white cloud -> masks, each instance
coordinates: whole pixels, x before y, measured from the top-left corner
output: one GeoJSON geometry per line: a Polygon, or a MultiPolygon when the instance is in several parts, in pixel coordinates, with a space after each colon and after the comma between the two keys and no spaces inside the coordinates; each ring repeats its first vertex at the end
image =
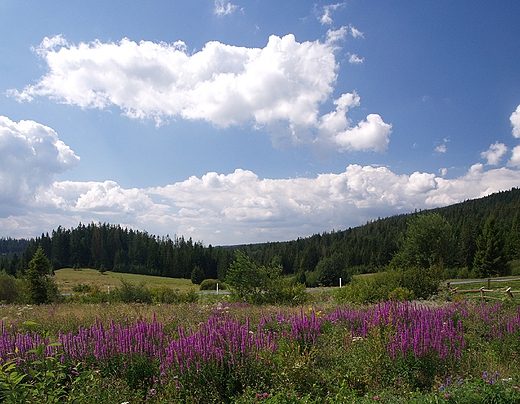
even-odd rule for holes
{"type": "Polygon", "coordinates": [[[516,110],[512,113],[510,117],[510,121],[512,126],[512,133],[515,138],[520,138],[520,105],[519,105],[516,110]]]}
{"type": "Polygon", "coordinates": [[[341,173],[322,174],[312,178],[261,179],[251,171],[238,169],[229,174],[208,173],[199,178],[194,176],[184,181],[161,187],[145,189],[124,189],[113,181],[83,183],[70,181],[56,182],[38,190],[30,212],[18,213],[0,219],[0,227],[6,236],[18,237],[39,235],[43,231],[50,231],[59,225],[74,227],[79,222],[99,221],[122,224],[134,228],[139,228],[158,235],[177,234],[214,244],[229,244],[292,239],[320,232],[360,225],[375,218],[451,204],[520,186],[519,170],[509,168],[498,168],[485,171],[483,164],[475,164],[462,176],[452,179],[443,178],[431,173],[396,174],[386,167],[363,166],[351,164],[341,173]]]}
{"type": "Polygon", "coordinates": [[[215,5],[214,12],[215,14],[220,16],[232,14],[238,7],[237,5],[234,5],[229,2],[224,2],[224,0],[215,0],[214,5],[215,5]]]}
{"type": "Polygon", "coordinates": [[[332,17],[331,16],[334,11],[339,8],[344,6],[346,3],[342,2],[344,3],[338,3],[329,5],[325,5],[322,10],[323,12],[319,18],[320,23],[323,25],[329,25],[333,23],[332,17]]]}
{"type": "Polygon", "coordinates": [[[351,36],[355,38],[364,38],[364,34],[353,26],[351,25],[349,25],[349,28],[351,36]]]}
{"type": "Polygon", "coordinates": [[[496,142],[490,146],[488,150],[481,153],[480,156],[485,159],[487,159],[487,165],[498,165],[501,159],[508,149],[506,145],[502,143],[496,142]]]}
{"type": "Polygon", "coordinates": [[[357,54],[349,54],[349,63],[352,64],[360,64],[364,63],[364,58],[360,58],[357,54]]]}
{"type": "Polygon", "coordinates": [[[447,144],[450,141],[449,138],[444,138],[443,141],[443,143],[435,147],[434,152],[439,154],[443,154],[447,152],[448,151],[447,144]]]}
{"type": "Polygon", "coordinates": [[[520,168],[520,146],[516,146],[516,147],[512,149],[512,155],[508,163],[508,166],[515,166],[519,168],[520,168]]]}
{"type": "MultiPolygon", "coordinates": [[[[226,45],[219,42],[208,42],[202,50],[189,55],[186,44],[181,41],[171,44],[142,41],[138,43],[125,39],[117,43],[102,43],[98,41],[73,45],[60,36],[45,39],[35,51],[47,63],[49,70],[35,85],[28,85],[22,90],[9,90],[7,94],[21,101],[30,101],[39,96],[45,96],[62,103],[88,108],[106,109],[115,106],[121,108],[125,115],[138,119],[155,119],[158,125],[177,117],[192,120],[204,120],[221,127],[249,124],[256,128],[266,128],[276,136],[286,136],[294,143],[311,143],[318,139],[322,141],[319,129],[321,122],[319,109],[330,97],[336,84],[338,64],[335,57],[336,42],[345,36],[346,27],[328,32],[326,42],[297,42],[292,34],[281,37],[271,36],[265,48],[249,48],[226,45]]],[[[381,149],[381,139],[371,131],[365,140],[358,139],[369,127],[387,125],[372,114],[357,125],[364,130],[354,128],[356,141],[344,140],[351,137],[348,133],[328,134],[327,140],[343,139],[332,143],[339,145],[341,150],[356,149],[381,149]]],[[[358,31],[350,26],[351,34],[358,31]]]]}
{"type": "Polygon", "coordinates": [[[54,176],[75,167],[79,159],[69,147],[59,140],[55,131],[48,127],[33,121],[23,120],[17,123],[4,116],[0,116],[0,217],[5,217],[15,211],[26,209],[34,203],[41,188],[49,186],[52,182],[54,176]]]}

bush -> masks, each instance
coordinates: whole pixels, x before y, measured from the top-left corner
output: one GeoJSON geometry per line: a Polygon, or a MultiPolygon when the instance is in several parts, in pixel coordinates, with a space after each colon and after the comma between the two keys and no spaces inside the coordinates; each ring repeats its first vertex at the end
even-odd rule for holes
{"type": "Polygon", "coordinates": [[[115,289],[113,293],[110,294],[110,300],[126,303],[152,303],[152,299],[150,291],[146,287],[143,283],[136,285],[131,284],[123,279],[121,279],[121,287],[115,289]]]}
{"type": "Polygon", "coordinates": [[[166,286],[160,286],[160,287],[151,289],[150,292],[151,298],[153,303],[157,304],[161,303],[165,304],[182,303],[190,303],[197,302],[199,297],[197,293],[194,289],[190,289],[188,292],[184,293],[172,289],[166,286]]]}
{"type": "Polygon", "coordinates": [[[416,267],[404,270],[391,270],[370,275],[354,278],[351,283],[340,289],[336,295],[339,300],[360,303],[373,303],[388,300],[394,293],[397,300],[410,299],[426,299],[437,293],[441,278],[437,267],[425,269],[416,267]]]}
{"type": "Polygon", "coordinates": [[[19,283],[14,277],[7,274],[6,272],[2,271],[0,274],[0,302],[8,303],[13,303],[18,300],[19,294],[19,283]]]}
{"type": "Polygon", "coordinates": [[[78,293],[87,293],[91,292],[92,288],[90,285],[86,284],[80,284],[76,285],[72,288],[73,292],[78,293]]]}
{"type": "Polygon", "coordinates": [[[200,283],[200,291],[216,290],[218,284],[219,290],[226,290],[226,286],[225,283],[218,281],[220,280],[214,279],[206,279],[200,283]]]}
{"type": "Polygon", "coordinates": [[[318,285],[318,272],[316,271],[306,271],[305,274],[305,285],[308,287],[317,287],[318,285]]]}

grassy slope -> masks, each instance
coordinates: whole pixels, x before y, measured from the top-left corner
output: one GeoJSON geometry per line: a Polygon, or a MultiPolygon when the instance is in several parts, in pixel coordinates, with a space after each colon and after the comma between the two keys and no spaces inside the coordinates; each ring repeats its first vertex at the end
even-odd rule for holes
{"type": "Polygon", "coordinates": [[[138,284],[143,283],[150,288],[162,286],[167,286],[185,293],[190,289],[198,289],[198,286],[192,284],[191,280],[187,279],[158,277],[143,275],[129,274],[109,272],[102,274],[98,271],[93,269],[87,269],[75,270],[71,268],[64,268],[55,271],[55,278],[61,293],[72,293],[72,288],[77,285],[83,284],[87,284],[91,286],[98,286],[101,291],[107,291],[109,286],[112,290],[121,285],[121,278],[132,284],[138,284]]]}

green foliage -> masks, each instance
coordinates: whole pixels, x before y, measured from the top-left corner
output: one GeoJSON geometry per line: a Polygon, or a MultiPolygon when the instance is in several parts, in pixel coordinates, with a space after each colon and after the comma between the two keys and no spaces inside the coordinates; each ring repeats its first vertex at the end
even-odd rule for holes
{"type": "Polygon", "coordinates": [[[29,264],[25,274],[27,299],[28,303],[39,304],[46,303],[58,300],[58,291],[57,286],[50,276],[52,269],[52,267],[41,246],[39,246],[29,264]]]}
{"type": "Polygon", "coordinates": [[[412,291],[401,286],[399,286],[389,293],[388,299],[392,301],[408,301],[413,300],[415,296],[413,291],[412,291]]]}
{"type": "Polygon", "coordinates": [[[316,267],[317,277],[318,284],[324,286],[339,286],[339,278],[342,278],[342,283],[347,284],[350,280],[351,275],[345,270],[345,261],[343,257],[340,253],[336,252],[331,256],[323,259],[318,263],[316,267]]]}
{"type": "Polygon", "coordinates": [[[110,299],[114,301],[126,303],[152,303],[152,297],[150,291],[146,288],[145,284],[141,283],[137,285],[132,284],[125,280],[121,278],[121,286],[115,289],[110,295],[110,299]]]}
{"type": "Polygon", "coordinates": [[[7,303],[13,303],[17,301],[19,297],[20,291],[20,285],[18,281],[12,276],[7,274],[6,272],[2,271],[0,274],[0,302],[7,303]]]}
{"type": "Polygon", "coordinates": [[[505,239],[502,233],[498,228],[495,217],[492,216],[487,219],[482,233],[477,239],[477,250],[475,254],[473,266],[473,272],[476,277],[481,278],[492,276],[500,276],[507,275],[508,269],[505,248],[505,239]]]}
{"type": "Polygon", "coordinates": [[[27,388],[29,384],[24,382],[27,376],[24,372],[18,372],[15,360],[10,360],[0,364],[0,398],[1,402],[10,403],[18,403],[23,401],[27,394],[27,388]]]}
{"type": "Polygon", "coordinates": [[[199,266],[195,266],[191,273],[191,280],[193,284],[200,285],[205,278],[205,276],[204,272],[199,266]]]}
{"type": "Polygon", "coordinates": [[[88,293],[92,291],[92,289],[91,285],[87,284],[78,284],[80,285],[76,285],[72,288],[73,292],[78,293],[88,293]]]}
{"type": "Polygon", "coordinates": [[[426,299],[437,293],[441,279],[439,267],[434,267],[425,269],[414,267],[412,268],[386,271],[354,278],[351,283],[340,289],[336,293],[336,298],[340,301],[345,301],[359,303],[373,303],[389,300],[401,300],[426,299]]]}
{"type": "Polygon", "coordinates": [[[260,266],[254,262],[241,251],[237,250],[235,255],[235,259],[228,270],[226,277],[226,282],[231,288],[234,297],[239,300],[245,301],[252,304],[273,303],[296,303],[303,299],[302,292],[304,286],[295,285],[288,279],[281,278],[282,266],[270,267],[260,266]]]}
{"type": "Polygon", "coordinates": [[[217,284],[219,289],[220,290],[226,290],[226,284],[222,282],[221,282],[217,279],[206,279],[200,283],[200,290],[202,291],[217,290],[217,284]]]}
{"type": "Polygon", "coordinates": [[[192,289],[184,293],[180,292],[164,285],[159,287],[150,289],[150,293],[153,304],[158,304],[165,303],[163,304],[186,303],[193,303],[198,301],[199,297],[196,291],[192,289]]]}
{"type": "Polygon", "coordinates": [[[401,248],[398,253],[392,260],[391,266],[395,268],[404,267],[414,267],[427,268],[434,265],[443,266],[450,266],[454,264],[455,248],[455,240],[452,228],[448,221],[438,213],[429,213],[416,216],[409,221],[408,225],[401,248]]]}

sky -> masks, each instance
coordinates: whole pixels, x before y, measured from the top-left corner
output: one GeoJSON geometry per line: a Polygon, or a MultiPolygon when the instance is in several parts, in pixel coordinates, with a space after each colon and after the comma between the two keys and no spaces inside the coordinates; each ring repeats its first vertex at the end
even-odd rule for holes
{"type": "Polygon", "coordinates": [[[343,2],[258,0],[57,1],[0,0],[0,237],[31,238],[60,227],[75,228],[80,223],[111,223],[161,236],[192,238],[207,245],[226,245],[290,240],[318,233],[342,230],[384,217],[443,206],[520,186],[520,1],[458,0],[413,1],[347,0],[343,2]]]}

